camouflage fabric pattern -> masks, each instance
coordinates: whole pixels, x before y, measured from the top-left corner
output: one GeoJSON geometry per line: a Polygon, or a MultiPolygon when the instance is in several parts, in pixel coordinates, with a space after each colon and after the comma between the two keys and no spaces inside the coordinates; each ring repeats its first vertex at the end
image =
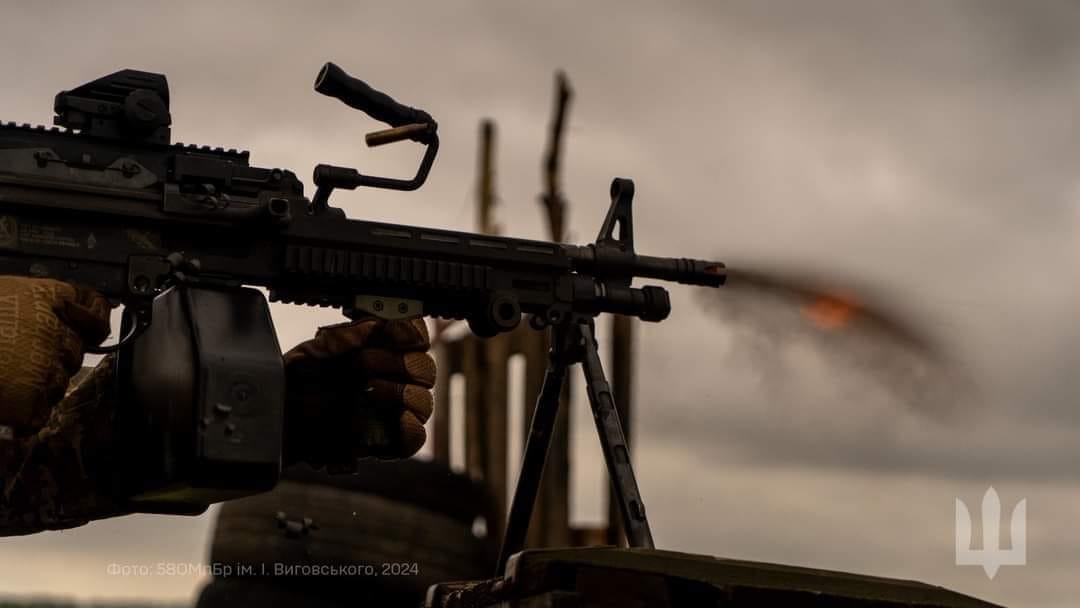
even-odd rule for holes
{"type": "Polygon", "coordinates": [[[17,437],[9,432],[0,436],[0,471],[7,472],[3,479],[3,493],[0,497],[0,535],[23,535],[45,530],[65,529],[82,525],[91,520],[126,514],[109,495],[106,483],[109,478],[108,445],[112,438],[114,357],[108,356],[87,373],[81,373],[71,384],[66,394],[53,409],[41,429],[29,436],[17,437]]]}
{"type": "MultiPolygon", "coordinates": [[[[127,514],[122,501],[110,494],[111,479],[120,471],[114,461],[115,357],[107,356],[93,369],[79,373],[71,384],[66,381],[82,359],[82,344],[103,339],[108,330],[106,304],[96,296],[53,281],[27,281],[6,286],[7,277],[0,277],[0,295],[19,289],[27,297],[18,302],[0,302],[0,342],[0,390],[0,443],[0,535],[19,535],[80,526],[92,520],[127,514]],[[16,345],[26,343],[26,358],[20,359],[16,345]],[[18,312],[18,323],[11,324],[13,306],[18,312]]],[[[355,470],[357,457],[397,458],[411,456],[425,442],[424,424],[432,414],[435,368],[426,327],[422,320],[387,321],[370,318],[320,329],[314,338],[286,353],[286,462],[305,461],[338,473],[355,470]]]]}

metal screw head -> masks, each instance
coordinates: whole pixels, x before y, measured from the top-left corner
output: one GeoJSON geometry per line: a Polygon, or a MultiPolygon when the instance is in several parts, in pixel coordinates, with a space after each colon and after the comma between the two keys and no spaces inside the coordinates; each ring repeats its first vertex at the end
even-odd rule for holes
{"type": "Polygon", "coordinates": [[[372,305],[373,309],[378,312],[380,312],[384,309],[384,305],[383,301],[379,300],[375,300],[372,305]]]}
{"type": "Polygon", "coordinates": [[[404,314],[408,312],[408,305],[405,303],[399,303],[398,308],[398,312],[402,314],[404,314]]]}
{"type": "Polygon", "coordinates": [[[249,399],[255,391],[253,386],[245,382],[236,383],[232,388],[231,395],[234,401],[242,403],[249,399]]]}

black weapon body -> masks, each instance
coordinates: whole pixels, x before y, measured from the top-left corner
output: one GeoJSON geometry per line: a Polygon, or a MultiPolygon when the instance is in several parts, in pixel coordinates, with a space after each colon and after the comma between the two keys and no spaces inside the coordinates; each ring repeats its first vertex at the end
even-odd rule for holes
{"type": "MultiPolygon", "coordinates": [[[[301,304],[338,307],[391,317],[425,315],[468,319],[473,330],[485,336],[514,328],[524,312],[554,323],[567,314],[614,312],[656,321],[666,317],[670,309],[666,293],[658,287],[632,288],[625,279],[642,276],[700,284],[720,284],[724,266],[700,261],[637,256],[632,250],[599,251],[595,248],[347,219],[339,209],[314,206],[303,194],[303,184],[289,171],[248,166],[248,153],[145,142],[139,145],[8,123],[0,127],[0,273],[47,277],[88,285],[138,311],[148,310],[149,301],[165,287],[178,280],[270,288],[271,298],[301,304]]],[[[633,184],[620,179],[613,195],[629,204],[633,184]]]]}
{"type": "Polygon", "coordinates": [[[332,190],[368,187],[415,191],[425,181],[438,149],[437,125],[427,112],[399,104],[328,62],[319,73],[314,88],[393,127],[367,136],[370,147],[409,139],[427,146],[421,165],[411,180],[370,176],[351,168],[317,165],[312,178],[317,188],[310,200],[297,176],[288,170],[250,166],[248,152],[170,143],[169,92],[165,76],[126,69],[56,95],[54,123],[65,129],[0,123],[0,274],[51,278],[91,287],[126,308],[118,342],[90,352],[119,351],[117,369],[119,451],[129,454],[115,490],[142,512],[196,513],[212,502],[271,488],[280,473],[284,402],[284,371],[266,300],[251,287],[268,288],[271,301],[340,308],[348,317],[366,313],[389,319],[426,315],[466,320],[476,335],[489,336],[514,329],[527,314],[534,329],[553,328],[551,364],[533,422],[500,562],[520,549],[540,478],[563,378],[569,365],[582,363],[600,439],[632,545],[653,545],[610,390],[596,354],[593,318],[602,313],[628,314],[650,322],[664,320],[671,310],[668,293],[662,286],[633,287],[635,277],[717,287],[726,280],[723,263],[639,255],[634,251],[631,180],[613,179],[610,208],[595,243],[580,246],[349,219],[329,202],[332,190]]]}

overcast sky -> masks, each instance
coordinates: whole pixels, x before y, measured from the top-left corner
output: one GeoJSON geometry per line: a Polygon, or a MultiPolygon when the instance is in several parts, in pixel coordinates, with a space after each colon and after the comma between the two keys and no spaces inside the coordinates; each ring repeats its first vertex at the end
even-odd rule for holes
{"type": "MultiPolygon", "coordinates": [[[[663,548],[918,579],[1009,605],[1045,608],[1075,606],[1080,558],[1078,463],[1080,326],[1074,320],[1080,290],[1080,6],[1070,2],[895,1],[792,2],[558,3],[551,9],[523,3],[300,3],[0,3],[0,119],[49,124],[54,93],[125,66],[168,74],[176,141],[251,149],[254,164],[292,168],[306,181],[317,162],[360,166],[366,173],[412,174],[418,155],[409,145],[366,151],[360,139],[375,123],[310,89],[317,68],[328,59],[439,119],[443,148],[427,185],[416,194],[363,191],[335,195],[352,217],[472,230],[477,124],[485,116],[498,121],[498,221],[510,235],[542,238],[539,167],[556,68],[566,69],[576,93],[570,115],[565,175],[572,238],[582,242],[596,234],[614,175],[636,180],[636,248],[649,254],[703,257],[853,282],[933,337],[951,362],[963,390],[911,391],[921,375],[893,367],[889,343],[872,339],[836,340],[808,327],[777,303],[733,289],[713,296],[674,286],[672,319],[640,328],[634,455],[657,542],[663,548]],[[978,568],[954,566],[954,500],[962,497],[976,513],[982,494],[993,484],[1007,512],[1022,497],[1028,500],[1028,566],[1004,568],[992,582],[978,568]]],[[[107,576],[106,564],[204,560],[209,518],[131,517],[66,532],[0,541],[0,591],[69,593],[85,597],[190,597],[195,579],[107,576]]],[[[584,409],[578,408],[576,518],[599,514],[598,456],[584,409]]],[[[276,307],[279,337],[287,348],[335,317],[330,312],[276,307]]]]}

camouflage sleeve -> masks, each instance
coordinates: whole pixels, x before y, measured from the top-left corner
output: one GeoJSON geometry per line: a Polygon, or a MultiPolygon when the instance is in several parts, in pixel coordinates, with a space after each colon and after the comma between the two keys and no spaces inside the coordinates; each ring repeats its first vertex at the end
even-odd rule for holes
{"type": "Polygon", "coordinates": [[[9,427],[0,427],[0,479],[3,485],[0,500],[0,537],[80,526],[92,520],[127,514],[108,492],[115,397],[113,393],[112,373],[115,359],[108,355],[93,369],[84,368],[71,383],[65,396],[52,410],[46,423],[37,433],[24,437],[16,437],[9,427]]]}

